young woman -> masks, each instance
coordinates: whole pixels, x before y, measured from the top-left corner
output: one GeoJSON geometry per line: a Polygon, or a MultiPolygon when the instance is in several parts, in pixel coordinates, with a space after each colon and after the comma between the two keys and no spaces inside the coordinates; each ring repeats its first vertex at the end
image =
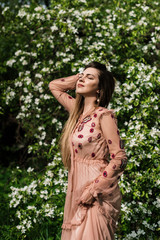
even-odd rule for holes
{"type": "Polygon", "coordinates": [[[65,203],[61,240],[113,240],[117,225],[118,218],[120,210],[122,197],[118,183],[120,177],[124,171],[127,163],[127,158],[117,125],[117,119],[113,109],[106,109],[109,103],[115,88],[115,82],[112,75],[103,64],[96,62],[92,62],[85,66],[83,73],[67,77],[54,80],[50,82],[49,87],[52,93],[55,97],[65,108],[69,113],[69,117],[63,129],[60,143],[63,163],[68,170],[68,185],[65,203]],[[72,89],[76,89],[76,98],[71,97],[66,91],[72,89]]]}

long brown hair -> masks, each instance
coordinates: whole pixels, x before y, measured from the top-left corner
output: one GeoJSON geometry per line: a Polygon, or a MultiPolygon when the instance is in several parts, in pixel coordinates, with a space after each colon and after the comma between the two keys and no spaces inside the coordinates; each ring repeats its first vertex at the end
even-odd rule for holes
{"type": "MultiPolygon", "coordinates": [[[[79,118],[83,111],[84,107],[84,97],[81,95],[77,93],[76,96],[75,103],[74,107],[70,113],[69,117],[65,124],[61,135],[59,144],[61,152],[63,164],[70,172],[71,165],[71,161],[70,144],[69,139],[70,135],[75,127],[76,124],[79,118]]],[[[84,68],[84,70],[90,67],[95,68],[98,70],[99,80],[99,88],[100,92],[98,96],[99,100],[99,102],[96,101],[94,105],[108,108],[107,107],[110,101],[115,88],[115,79],[112,74],[111,72],[107,71],[106,67],[105,65],[95,61],[88,63],[84,68]]]]}

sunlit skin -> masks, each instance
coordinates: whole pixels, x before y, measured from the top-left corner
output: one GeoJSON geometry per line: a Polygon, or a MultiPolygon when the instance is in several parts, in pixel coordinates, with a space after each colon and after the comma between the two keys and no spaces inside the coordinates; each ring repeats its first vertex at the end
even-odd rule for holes
{"type": "Polygon", "coordinates": [[[77,80],[76,87],[76,93],[78,93],[83,96],[84,96],[84,106],[83,115],[87,113],[89,111],[95,108],[95,102],[97,98],[97,96],[96,92],[99,92],[98,88],[99,80],[98,76],[99,72],[97,69],[91,67],[84,70],[83,73],[79,74],[79,79],[77,80]],[[79,86],[77,85],[81,84],[84,86],[79,86]]]}

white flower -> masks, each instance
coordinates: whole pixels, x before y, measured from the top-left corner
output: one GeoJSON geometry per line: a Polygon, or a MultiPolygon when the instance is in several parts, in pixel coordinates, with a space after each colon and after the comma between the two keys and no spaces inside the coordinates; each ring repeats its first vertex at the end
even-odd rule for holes
{"type": "Polygon", "coordinates": [[[20,9],[17,16],[20,16],[18,17],[22,18],[28,14],[22,9],[20,9]]]}
{"type": "Polygon", "coordinates": [[[43,183],[45,186],[50,185],[51,179],[52,178],[46,178],[43,183]]]}
{"type": "Polygon", "coordinates": [[[21,55],[22,51],[20,50],[19,50],[15,52],[16,57],[17,56],[21,55]]]}
{"type": "Polygon", "coordinates": [[[28,221],[26,225],[26,226],[28,230],[31,226],[31,221],[28,221]]]}
{"type": "Polygon", "coordinates": [[[55,189],[56,193],[59,193],[61,191],[59,189],[55,189]]]}
{"type": "Polygon", "coordinates": [[[35,76],[35,77],[40,78],[42,78],[42,75],[37,73],[35,76]]]}
{"type": "Polygon", "coordinates": [[[57,122],[58,120],[55,118],[53,118],[52,122],[53,124],[57,122]]]}
{"type": "Polygon", "coordinates": [[[35,104],[38,105],[40,101],[40,99],[36,98],[35,100],[35,104]]]}
{"type": "Polygon", "coordinates": [[[30,210],[36,210],[36,207],[34,206],[27,206],[27,209],[30,210]]]}
{"type": "Polygon", "coordinates": [[[22,65],[27,65],[28,63],[25,59],[22,63],[22,65]]]}
{"type": "Polygon", "coordinates": [[[9,7],[5,7],[2,12],[2,16],[9,8],[9,7]]]}
{"type": "Polygon", "coordinates": [[[23,80],[26,82],[26,83],[28,86],[31,82],[31,78],[27,77],[23,80]]]}
{"type": "Polygon", "coordinates": [[[34,9],[35,11],[39,11],[43,10],[43,8],[39,6],[34,9]]]}
{"type": "Polygon", "coordinates": [[[53,175],[52,171],[49,170],[49,172],[48,170],[46,174],[48,174],[46,175],[52,178],[54,174],[53,175]]]}
{"type": "Polygon", "coordinates": [[[10,59],[10,60],[6,62],[6,65],[10,67],[12,67],[12,65],[17,61],[14,59],[10,59]]]}
{"type": "Polygon", "coordinates": [[[51,143],[52,146],[53,144],[53,148],[55,146],[56,138],[54,138],[51,143]]]}
{"type": "Polygon", "coordinates": [[[29,167],[27,170],[28,173],[33,172],[34,168],[29,167]]]}
{"type": "Polygon", "coordinates": [[[56,25],[55,25],[51,27],[51,31],[53,32],[59,29],[58,28],[56,25]]]}
{"type": "Polygon", "coordinates": [[[44,72],[48,72],[49,70],[49,68],[43,68],[42,71],[44,72]]]}

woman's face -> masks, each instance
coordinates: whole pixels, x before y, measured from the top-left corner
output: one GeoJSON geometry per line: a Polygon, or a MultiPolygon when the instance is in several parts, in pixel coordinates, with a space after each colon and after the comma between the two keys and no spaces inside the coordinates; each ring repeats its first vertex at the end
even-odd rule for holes
{"type": "Polygon", "coordinates": [[[85,96],[83,97],[90,96],[96,96],[96,93],[98,89],[99,80],[98,73],[99,75],[99,71],[97,69],[90,67],[86,69],[79,75],[79,78],[76,84],[76,93],[80,93],[78,94],[85,96]]]}

